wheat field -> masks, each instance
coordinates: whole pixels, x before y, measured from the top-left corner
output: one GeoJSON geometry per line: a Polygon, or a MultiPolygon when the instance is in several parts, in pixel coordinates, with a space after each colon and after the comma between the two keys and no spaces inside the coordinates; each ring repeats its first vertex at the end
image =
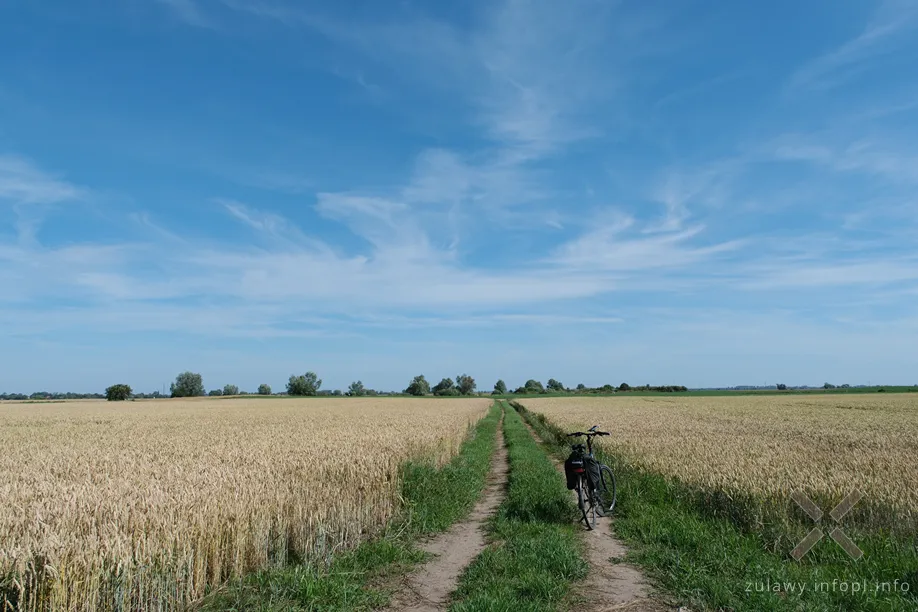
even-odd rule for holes
{"type": "Polygon", "coordinates": [[[570,431],[598,424],[613,435],[598,443],[620,460],[637,467],[679,479],[703,491],[725,493],[719,498],[746,513],[750,523],[761,522],[770,505],[786,513],[791,492],[799,489],[830,509],[850,492],[859,491],[865,496],[851,516],[868,526],[912,530],[918,525],[918,394],[868,395],[693,397],[669,397],[523,398],[520,403],[570,431]]]}
{"type": "Polygon", "coordinates": [[[319,560],[380,530],[399,509],[399,467],[406,459],[420,457],[442,464],[456,453],[470,425],[487,413],[489,399],[315,398],[219,399],[204,399],[114,403],[90,401],[49,404],[0,404],[0,601],[6,599],[3,609],[38,610],[161,610],[181,608],[200,597],[208,587],[253,570],[295,559],[319,560]]]}

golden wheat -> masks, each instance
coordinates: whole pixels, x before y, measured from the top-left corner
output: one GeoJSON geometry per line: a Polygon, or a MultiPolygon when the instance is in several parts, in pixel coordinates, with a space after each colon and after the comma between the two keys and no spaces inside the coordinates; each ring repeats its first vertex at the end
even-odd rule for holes
{"type": "Polygon", "coordinates": [[[749,494],[785,505],[791,491],[799,489],[824,502],[835,503],[855,489],[864,493],[862,517],[867,523],[912,528],[918,523],[918,394],[877,395],[693,397],[526,398],[521,402],[531,410],[545,414],[552,421],[571,430],[597,424],[613,434],[601,442],[621,460],[664,475],[676,477],[703,490],[726,492],[728,497],[749,494]]]}
{"type": "Polygon", "coordinates": [[[159,610],[181,608],[227,578],[293,558],[317,560],[380,530],[399,508],[399,467],[407,458],[424,457],[442,464],[456,453],[469,425],[484,415],[490,400],[329,399],[280,399],[182,400],[120,403],[1,404],[0,413],[0,602],[5,597],[22,610],[159,610]]]}

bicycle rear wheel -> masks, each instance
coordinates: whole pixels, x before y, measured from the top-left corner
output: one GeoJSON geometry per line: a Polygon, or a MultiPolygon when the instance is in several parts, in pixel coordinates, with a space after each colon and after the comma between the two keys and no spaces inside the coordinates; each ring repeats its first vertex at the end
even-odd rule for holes
{"type": "Polygon", "coordinates": [[[601,481],[597,489],[596,494],[598,503],[601,503],[603,513],[607,515],[613,510],[616,502],[616,482],[614,474],[608,466],[602,464],[600,473],[601,475],[601,481]]]}

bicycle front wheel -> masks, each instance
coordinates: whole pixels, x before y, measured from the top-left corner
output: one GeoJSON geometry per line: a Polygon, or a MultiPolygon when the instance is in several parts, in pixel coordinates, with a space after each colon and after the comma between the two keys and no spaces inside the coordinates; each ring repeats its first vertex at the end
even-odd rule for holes
{"type": "Polygon", "coordinates": [[[601,480],[596,492],[598,503],[600,503],[605,514],[610,513],[614,508],[616,501],[616,482],[615,477],[611,469],[607,465],[602,465],[600,473],[601,475],[601,480]]]}
{"type": "Polygon", "coordinates": [[[587,510],[588,498],[588,492],[586,489],[586,484],[583,478],[579,478],[576,490],[578,507],[579,511],[582,516],[582,521],[588,530],[592,530],[588,517],[587,510]]]}

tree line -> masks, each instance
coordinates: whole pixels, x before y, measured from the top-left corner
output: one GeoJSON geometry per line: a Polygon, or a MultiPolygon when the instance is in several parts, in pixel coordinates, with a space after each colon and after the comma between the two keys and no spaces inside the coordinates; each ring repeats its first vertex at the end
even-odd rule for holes
{"type": "MultiPolygon", "coordinates": [[[[610,384],[606,384],[599,387],[588,387],[581,382],[574,388],[569,388],[559,381],[552,378],[543,385],[540,381],[533,379],[527,380],[525,384],[515,389],[512,393],[517,395],[573,393],[578,394],[604,394],[634,391],[651,392],[687,392],[688,388],[682,385],[650,386],[649,384],[633,387],[627,383],[622,383],[616,387],[610,384]]],[[[508,388],[502,379],[495,384],[493,395],[503,395],[508,394],[508,388]]]]}
{"type": "MultiPolygon", "coordinates": [[[[261,384],[253,395],[239,389],[238,385],[230,384],[207,391],[201,373],[186,371],[177,375],[175,381],[171,383],[168,396],[157,391],[151,394],[135,393],[128,384],[114,384],[107,388],[104,394],[53,393],[39,392],[27,396],[23,394],[0,394],[0,399],[24,400],[73,399],[106,399],[110,401],[170,397],[176,398],[209,396],[214,397],[248,395],[268,396],[273,395],[306,396],[346,396],[357,397],[391,395],[454,397],[480,394],[474,377],[464,373],[453,378],[445,377],[432,387],[423,374],[414,377],[403,391],[386,392],[369,389],[359,380],[352,382],[345,391],[321,389],[323,382],[314,371],[309,371],[301,375],[291,375],[283,392],[275,394],[269,384],[261,384]]],[[[633,387],[626,383],[615,386],[608,384],[598,387],[587,387],[582,383],[570,389],[553,377],[544,384],[532,378],[511,392],[503,380],[497,380],[491,395],[504,395],[561,394],[565,393],[586,394],[618,393],[632,391],[679,392],[688,391],[687,387],[679,385],[659,386],[648,385],[633,387]]]]}

